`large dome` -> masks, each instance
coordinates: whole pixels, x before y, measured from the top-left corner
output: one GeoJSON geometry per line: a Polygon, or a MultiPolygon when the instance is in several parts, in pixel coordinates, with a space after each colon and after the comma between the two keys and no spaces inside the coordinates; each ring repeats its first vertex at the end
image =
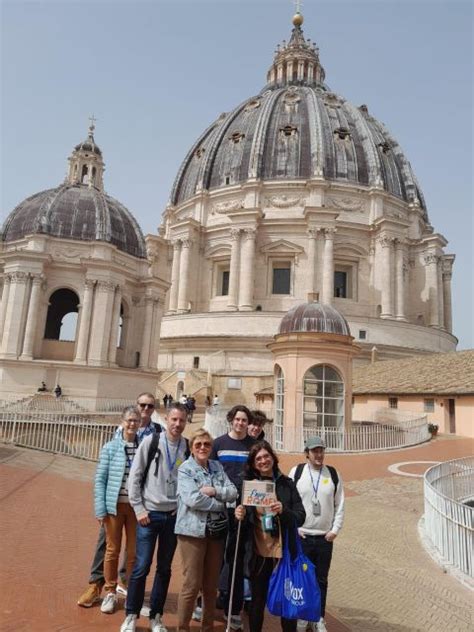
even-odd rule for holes
{"type": "Polygon", "coordinates": [[[37,193],[20,203],[7,218],[2,228],[2,240],[8,242],[20,239],[30,234],[45,234],[60,238],[87,241],[103,241],[113,244],[120,250],[136,257],[146,257],[145,241],[141,229],[132,215],[121,203],[97,189],[84,184],[65,184],[55,188],[37,193]]]}
{"type": "Polygon", "coordinates": [[[180,205],[200,191],[212,190],[253,180],[291,180],[321,177],[334,182],[381,188],[398,198],[425,208],[424,199],[410,165],[397,142],[386,128],[370,114],[366,105],[357,107],[341,96],[331,91],[324,82],[325,74],[320,62],[318,49],[303,37],[300,23],[296,22],[289,42],[278,48],[273,65],[268,74],[268,83],[259,95],[250,97],[229,113],[223,114],[204,132],[190,150],[179,171],[172,190],[171,204],[180,205]]]}

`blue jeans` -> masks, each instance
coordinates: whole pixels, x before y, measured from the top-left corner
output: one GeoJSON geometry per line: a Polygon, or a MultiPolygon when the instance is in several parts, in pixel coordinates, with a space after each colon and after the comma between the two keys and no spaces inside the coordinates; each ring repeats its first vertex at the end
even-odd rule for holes
{"type": "Polygon", "coordinates": [[[126,607],[126,614],[134,614],[139,615],[144,601],[146,579],[149,573],[157,540],[158,542],[156,559],[157,561],[156,572],[150,597],[150,619],[154,618],[156,614],[162,615],[168,591],[171,574],[171,566],[177,543],[177,539],[174,533],[176,519],[176,515],[169,512],[149,511],[150,524],[145,526],[137,525],[136,542],[136,561],[129,580],[126,607]]]}

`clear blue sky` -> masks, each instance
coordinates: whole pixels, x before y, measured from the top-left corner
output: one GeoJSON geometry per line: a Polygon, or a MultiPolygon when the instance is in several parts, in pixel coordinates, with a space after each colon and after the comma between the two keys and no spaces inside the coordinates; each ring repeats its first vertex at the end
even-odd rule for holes
{"type": "MultiPolygon", "coordinates": [[[[1,126],[1,209],[3,218],[25,197],[63,181],[71,148],[86,136],[89,113],[98,118],[95,138],[105,154],[105,189],[131,209],[146,232],[155,232],[180,163],[194,140],[218,115],[261,90],[276,45],[289,37],[294,8],[290,0],[182,0],[75,2],[3,2],[1,6],[2,43],[1,126]]],[[[450,241],[446,251],[457,254],[453,279],[454,330],[460,339],[459,348],[474,347],[473,288],[473,167],[472,146],[473,9],[470,0],[323,1],[305,0],[303,7],[305,36],[317,42],[329,87],[358,105],[366,102],[371,113],[384,123],[402,146],[417,175],[425,195],[432,225],[450,241]]]]}

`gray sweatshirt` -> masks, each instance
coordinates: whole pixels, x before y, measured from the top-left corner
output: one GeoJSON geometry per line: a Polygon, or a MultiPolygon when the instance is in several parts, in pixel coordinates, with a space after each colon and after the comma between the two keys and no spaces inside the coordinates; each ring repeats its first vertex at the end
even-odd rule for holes
{"type": "Polygon", "coordinates": [[[164,430],[160,435],[159,446],[160,451],[158,472],[155,477],[155,460],[151,463],[145,484],[142,490],[141,482],[146,465],[152,439],[152,435],[145,438],[140,444],[134,458],[129,475],[128,486],[129,500],[137,516],[147,511],[175,511],[177,506],[177,468],[185,461],[186,442],[183,436],[179,441],[173,442],[166,438],[164,430]]]}

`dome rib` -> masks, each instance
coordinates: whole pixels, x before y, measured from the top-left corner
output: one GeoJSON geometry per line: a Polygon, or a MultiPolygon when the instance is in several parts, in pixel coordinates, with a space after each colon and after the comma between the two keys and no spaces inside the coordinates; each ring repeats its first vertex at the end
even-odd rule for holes
{"type": "Polygon", "coordinates": [[[264,102],[258,119],[254,135],[250,154],[250,158],[248,174],[248,178],[257,179],[262,170],[262,166],[266,141],[265,131],[282,90],[274,90],[264,102]]]}
{"type": "Polygon", "coordinates": [[[312,169],[311,168],[312,175],[316,176],[323,175],[325,158],[324,146],[322,142],[323,134],[320,106],[315,91],[308,88],[304,88],[304,92],[307,98],[311,101],[312,107],[308,107],[310,132],[311,153],[312,169]]]}

